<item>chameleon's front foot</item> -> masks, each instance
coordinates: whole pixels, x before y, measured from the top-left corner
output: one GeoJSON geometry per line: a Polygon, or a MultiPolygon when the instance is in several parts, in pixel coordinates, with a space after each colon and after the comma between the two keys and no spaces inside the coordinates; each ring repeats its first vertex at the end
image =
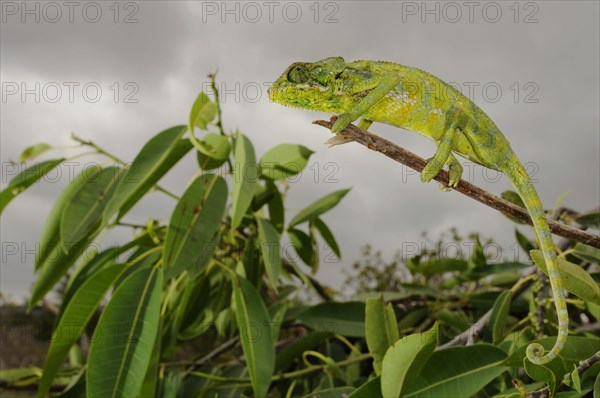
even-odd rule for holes
{"type": "Polygon", "coordinates": [[[334,137],[329,139],[324,143],[331,147],[354,141],[351,137],[346,136],[340,133],[352,122],[351,116],[347,113],[339,115],[331,128],[332,133],[334,133],[334,137]]]}
{"type": "Polygon", "coordinates": [[[343,113],[338,116],[337,119],[330,130],[336,135],[342,132],[353,120],[349,113],[343,113]]]}

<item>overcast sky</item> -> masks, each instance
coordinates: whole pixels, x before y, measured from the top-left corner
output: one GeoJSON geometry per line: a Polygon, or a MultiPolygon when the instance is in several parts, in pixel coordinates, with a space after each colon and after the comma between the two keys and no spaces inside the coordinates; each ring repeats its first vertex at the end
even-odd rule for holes
{"type": "MultiPolygon", "coordinates": [[[[434,238],[454,225],[464,234],[475,231],[494,239],[507,249],[501,255],[512,260],[515,255],[514,224],[500,214],[457,193],[441,193],[436,183],[422,184],[418,176],[386,158],[354,143],[327,149],[328,132],[309,123],[329,115],[283,107],[269,102],[265,89],[293,61],[312,61],[331,56],[342,56],[347,60],[367,59],[392,61],[424,69],[459,87],[494,120],[537,180],[536,187],[546,207],[553,207],[564,194],[563,204],[583,212],[599,205],[599,36],[599,1],[502,2],[366,1],[229,2],[137,1],[127,2],[38,2],[2,1],[0,68],[2,87],[0,126],[3,189],[16,171],[9,161],[17,158],[23,148],[39,142],[70,146],[70,132],[91,140],[130,162],[145,141],[163,129],[186,122],[190,106],[199,91],[207,88],[207,74],[218,70],[224,125],[229,132],[238,128],[254,142],[258,156],[278,143],[299,143],[316,151],[306,172],[291,186],[287,203],[290,216],[314,200],[336,190],[353,187],[342,203],[325,217],[341,244],[342,262],[323,264],[318,277],[337,287],[343,279],[340,270],[360,257],[360,247],[368,242],[390,256],[395,250],[424,244],[421,232],[426,230],[434,238]]],[[[7,207],[1,220],[2,256],[0,290],[16,299],[27,295],[33,279],[34,246],[53,201],[73,175],[67,165],[47,181],[32,187],[7,207]]],[[[414,133],[376,124],[370,129],[426,158],[434,155],[435,145],[414,133]]],[[[127,220],[145,223],[150,216],[168,220],[174,202],[156,192],[133,209],[127,220]]],[[[497,194],[510,187],[508,180],[467,163],[464,177],[497,194]]],[[[194,159],[190,155],[160,183],[180,193],[194,172],[194,159]]],[[[105,237],[104,246],[129,237],[125,229],[105,237]]],[[[43,158],[76,155],[78,149],[52,152],[43,158]]],[[[78,168],[87,158],[77,158],[78,168]]]]}

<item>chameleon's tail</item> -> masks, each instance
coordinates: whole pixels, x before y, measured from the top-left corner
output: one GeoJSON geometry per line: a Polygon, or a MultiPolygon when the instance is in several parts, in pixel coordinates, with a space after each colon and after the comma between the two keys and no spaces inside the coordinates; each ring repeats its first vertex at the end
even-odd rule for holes
{"type": "Polygon", "coordinates": [[[545,261],[554,298],[559,326],[557,339],[550,352],[544,355],[544,348],[538,343],[529,344],[526,351],[526,355],[529,361],[540,366],[554,360],[563,348],[567,338],[569,320],[563,286],[556,259],[556,250],[549,227],[546,220],[542,204],[534,187],[526,171],[514,153],[506,164],[505,170],[500,170],[508,176],[517,190],[531,217],[545,261]]]}

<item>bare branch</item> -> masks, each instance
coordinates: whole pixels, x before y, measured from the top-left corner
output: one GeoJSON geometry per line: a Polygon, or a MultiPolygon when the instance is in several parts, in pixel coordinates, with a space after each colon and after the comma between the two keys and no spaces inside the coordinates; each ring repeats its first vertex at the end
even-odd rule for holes
{"type": "MultiPolygon", "coordinates": [[[[353,125],[349,125],[343,132],[343,135],[348,137],[372,150],[376,151],[419,172],[423,170],[426,164],[426,160],[400,147],[385,139],[363,130],[353,125]]],[[[528,224],[533,225],[526,209],[519,207],[476,186],[462,179],[454,190],[455,190],[487,206],[495,209],[511,217],[528,224]]],[[[600,236],[589,233],[548,219],[548,224],[552,233],[565,238],[600,248],[600,236]]],[[[442,170],[434,179],[448,188],[448,174],[447,170],[442,170]]],[[[336,119],[335,115],[330,121],[318,120],[312,123],[330,129],[336,119]]]]}
{"type": "Polygon", "coordinates": [[[442,349],[453,346],[464,345],[475,340],[475,337],[480,334],[487,325],[490,319],[492,312],[491,308],[478,320],[470,327],[466,330],[455,337],[450,341],[440,346],[439,349],[442,349]]]}

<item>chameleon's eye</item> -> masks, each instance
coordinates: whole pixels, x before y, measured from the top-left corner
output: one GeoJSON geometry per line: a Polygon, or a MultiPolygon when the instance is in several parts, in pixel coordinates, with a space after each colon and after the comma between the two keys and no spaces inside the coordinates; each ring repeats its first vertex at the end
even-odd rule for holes
{"type": "Polygon", "coordinates": [[[291,69],[289,73],[288,74],[288,80],[293,83],[304,83],[308,81],[309,77],[309,72],[307,68],[299,65],[291,69]]]}

